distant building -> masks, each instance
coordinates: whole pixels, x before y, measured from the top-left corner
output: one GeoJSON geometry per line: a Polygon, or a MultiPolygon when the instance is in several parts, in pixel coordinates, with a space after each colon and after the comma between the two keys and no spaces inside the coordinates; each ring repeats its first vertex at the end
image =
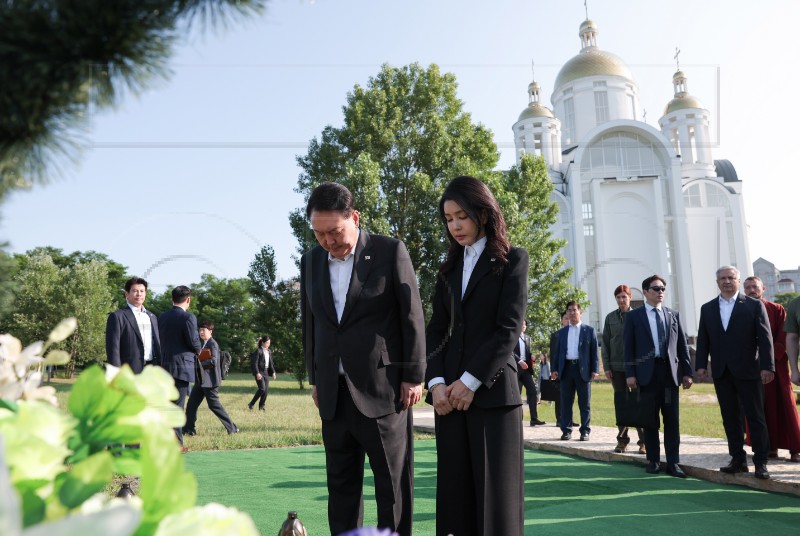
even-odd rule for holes
{"type": "Polygon", "coordinates": [[[780,270],[776,268],[774,264],[760,257],[753,264],[753,274],[760,278],[764,284],[765,290],[764,297],[772,302],[777,294],[796,292],[800,289],[800,268],[788,270],[780,270]]]}
{"type": "Polygon", "coordinates": [[[528,87],[529,103],[512,126],[518,160],[526,153],[544,156],[554,187],[553,199],[560,207],[560,220],[553,228],[554,235],[568,241],[562,253],[574,270],[572,283],[586,291],[592,303],[583,318],[599,329],[603,317],[617,306],[611,291],[622,282],[633,289],[635,301],[644,299],[639,286],[644,278],[658,272],[668,280],[667,304],[680,310],[688,335],[696,333],[700,305],[718,294],[714,273],[719,266],[729,264],[746,271],[751,266],[742,197],[742,185],[731,162],[712,159],[709,111],[688,92],[686,74],[679,69],[673,76],[674,98],[667,103],[659,121],[660,130],[640,120],[642,114],[637,85],[625,63],[615,55],[600,49],[597,42],[598,29],[594,22],[586,19],[580,26],[581,51],[562,66],[551,95],[552,110],[540,103],[540,85],[534,80],[528,87]]]}

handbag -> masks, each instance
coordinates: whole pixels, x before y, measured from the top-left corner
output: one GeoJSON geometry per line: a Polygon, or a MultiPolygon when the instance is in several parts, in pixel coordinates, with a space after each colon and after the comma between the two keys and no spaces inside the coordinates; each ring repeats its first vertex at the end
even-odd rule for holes
{"type": "Polygon", "coordinates": [[[550,380],[542,379],[540,387],[540,396],[541,400],[547,401],[551,401],[555,402],[560,400],[560,380],[550,380]]]}
{"type": "Polygon", "coordinates": [[[633,390],[626,389],[614,392],[614,397],[616,420],[617,426],[653,429],[659,430],[660,426],[660,420],[656,406],[655,393],[638,389],[633,390]]]}

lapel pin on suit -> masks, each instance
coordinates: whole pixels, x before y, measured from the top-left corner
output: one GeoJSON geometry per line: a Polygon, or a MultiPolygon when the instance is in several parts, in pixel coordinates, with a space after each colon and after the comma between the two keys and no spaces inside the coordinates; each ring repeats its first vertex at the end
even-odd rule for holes
{"type": "Polygon", "coordinates": [[[371,258],[371,256],[367,255],[363,258],[366,260],[370,260],[371,258]]]}

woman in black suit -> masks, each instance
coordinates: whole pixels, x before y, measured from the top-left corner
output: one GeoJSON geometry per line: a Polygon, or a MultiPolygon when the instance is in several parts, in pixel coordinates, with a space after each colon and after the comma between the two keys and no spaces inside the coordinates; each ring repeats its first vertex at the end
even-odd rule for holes
{"type": "Polygon", "coordinates": [[[252,353],[250,359],[251,371],[259,388],[248,405],[248,409],[252,410],[255,403],[259,401],[259,410],[265,411],[265,402],[267,397],[269,386],[269,378],[275,379],[276,375],[273,363],[269,349],[271,342],[269,336],[262,336],[258,342],[258,349],[252,353]]]}
{"type": "Polygon", "coordinates": [[[429,391],[428,402],[434,405],[438,464],[437,473],[437,534],[473,535],[496,534],[511,536],[523,534],[524,510],[523,493],[522,402],[517,382],[517,364],[513,350],[520,334],[527,302],[528,254],[525,250],[511,247],[507,239],[505,222],[496,200],[484,183],[472,177],[458,177],[449,183],[439,203],[440,215],[447,229],[449,248],[446,260],[441,266],[434,297],[432,317],[426,331],[428,361],[426,379],[429,391]]]}

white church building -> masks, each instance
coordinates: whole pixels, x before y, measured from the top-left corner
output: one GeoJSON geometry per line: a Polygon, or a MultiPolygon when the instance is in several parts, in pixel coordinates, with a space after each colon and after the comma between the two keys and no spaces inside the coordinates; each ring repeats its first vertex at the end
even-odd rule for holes
{"type": "Polygon", "coordinates": [[[560,206],[560,221],[552,228],[554,235],[567,241],[562,253],[573,270],[572,283],[587,292],[591,304],[584,312],[583,320],[600,329],[606,314],[617,307],[612,290],[624,283],[633,289],[633,300],[642,302],[641,280],[655,273],[665,276],[668,289],[665,304],[680,310],[687,335],[696,335],[700,306],[718,294],[714,273],[719,266],[729,264],[748,274],[751,266],[742,197],[742,184],[729,160],[713,160],[708,110],[688,92],[687,77],[680,69],[673,75],[674,98],[667,103],[657,129],[642,121],[638,87],[625,63],[617,56],[598,47],[596,23],[586,19],[579,28],[581,51],[563,65],[556,79],[551,98],[552,110],[540,102],[540,85],[534,81],[529,86],[529,103],[513,126],[517,161],[525,154],[543,155],[554,184],[553,200],[560,206]]]}

